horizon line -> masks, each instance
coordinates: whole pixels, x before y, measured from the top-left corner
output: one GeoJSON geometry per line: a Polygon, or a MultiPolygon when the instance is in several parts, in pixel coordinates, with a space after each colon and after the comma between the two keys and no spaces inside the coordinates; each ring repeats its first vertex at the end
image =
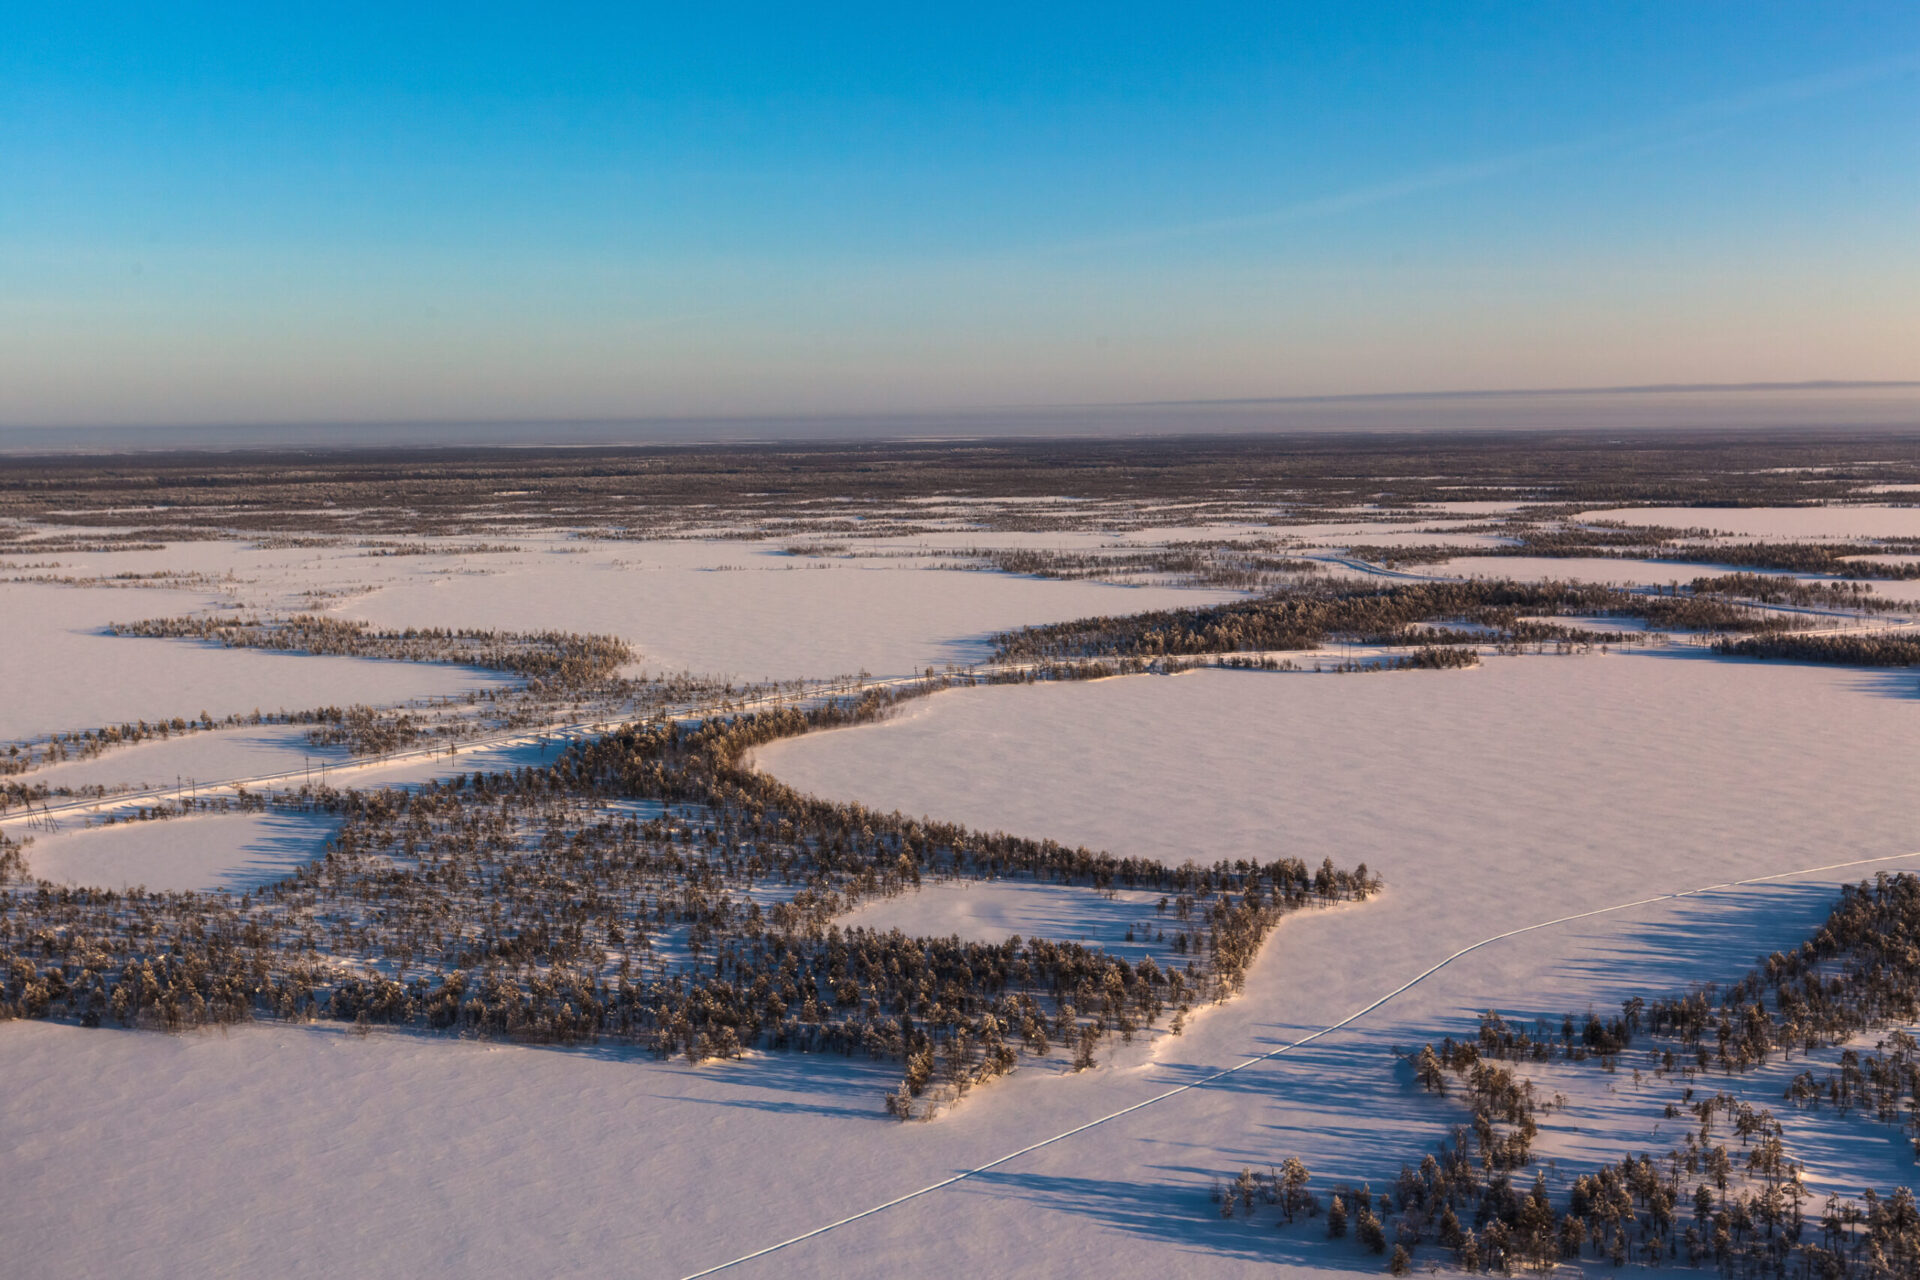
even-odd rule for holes
{"type": "Polygon", "coordinates": [[[214,432],[319,429],[506,427],[548,428],[659,425],[861,422],[887,418],[982,417],[1022,413],[1052,413],[1165,408],[1243,407],[1415,401],[1670,394],[1753,394],[1824,391],[1920,389],[1919,378],[1883,380],[1809,380],[1776,382],[1680,383],[1327,393],[1294,395],[1111,401],[1019,402],[995,405],[925,407],[916,409],[772,410],[755,413],[665,413],[555,417],[480,417],[366,418],[254,420],[170,420],[145,422],[37,423],[0,423],[0,433],[92,433],[184,430],[214,432]]]}

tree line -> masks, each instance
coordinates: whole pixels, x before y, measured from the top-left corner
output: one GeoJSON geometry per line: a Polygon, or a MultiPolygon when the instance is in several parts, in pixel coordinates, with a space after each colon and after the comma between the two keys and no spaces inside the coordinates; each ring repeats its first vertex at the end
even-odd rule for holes
{"type": "Polygon", "coordinates": [[[618,637],[555,631],[524,633],[486,629],[407,628],[402,630],[375,630],[364,622],[310,614],[278,618],[225,619],[189,616],[110,624],[111,635],[197,639],[229,647],[473,666],[505,672],[543,686],[572,690],[611,680],[619,667],[635,659],[632,649],[618,637]]]}
{"type": "Polygon", "coordinates": [[[1364,643],[1405,643],[1408,628],[1421,624],[1467,623],[1486,631],[1460,634],[1479,641],[1530,643],[1549,640],[1615,640],[1619,637],[1531,620],[1539,615],[1632,617],[1660,629],[1752,632],[1787,626],[1715,595],[1687,592],[1638,592],[1594,584],[1477,580],[1384,585],[1338,580],[1303,584],[1245,601],[1035,626],[994,636],[996,658],[1013,661],[1125,655],[1152,656],[1314,648],[1337,636],[1364,643]]]}
{"type": "Polygon", "coordinates": [[[1920,663],[1920,638],[1903,634],[1855,634],[1807,634],[1721,639],[1714,644],[1714,651],[1726,656],[1830,664],[1884,667],[1907,667],[1920,663]]]}

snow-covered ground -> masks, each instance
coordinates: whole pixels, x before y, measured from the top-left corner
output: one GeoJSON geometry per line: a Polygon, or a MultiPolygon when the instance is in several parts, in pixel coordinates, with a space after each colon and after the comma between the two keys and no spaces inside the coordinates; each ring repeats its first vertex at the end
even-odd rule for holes
{"type": "Polygon", "coordinates": [[[175,787],[191,781],[241,778],[344,763],[352,758],[344,746],[316,746],[307,739],[311,727],[297,724],[266,724],[226,727],[117,747],[90,758],[60,761],[31,771],[30,780],[52,788],[94,786],[175,787]]]}
{"type": "Polygon", "coordinates": [[[103,630],[109,623],[175,615],[207,609],[218,599],[208,594],[160,589],[117,589],[34,583],[0,583],[0,742],[145,719],[191,718],[204,711],[217,719],[229,714],[357,703],[388,704],[423,697],[456,695],[507,683],[497,675],[458,667],[231,649],[198,642],[111,636],[103,630]]]}
{"type": "Polygon", "coordinates": [[[884,931],[896,929],[913,936],[957,936],[970,940],[1000,942],[1012,936],[1052,938],[1097,947],[1135,962],[1148,954],[1164,965],[1172,955],[1171,949],[1155,940],[1171,920],[1158,909],[1161,895],[1120,889],[1104,895],[1088,889],[1013,881],[948,880],[929,883],[917,892],[871,901],[840,918],[842,924],[884,931]]]}
{"type": "Polygon", "coordinates": [[[1920,603],[1920,579],[1902,579],[1898,580],[1876,580],[1871,583],[1873,593],[1886,598],[1903,602],[1920,603]]]}
{"type": "MultiPolygon", "coordinates": [[[[0,1199],[0,1235],[21,1275],[684,1275],[853,1213],[1290,1043],[1363,1007],[1461,947],[1514,927],[1705,885],[1920,849],[1920,817],[1907,799],[1920,728],[1912,676],[1650,654],[1490,659],[1479,670],[1341,675],[1225,672],[949,692],[915,705],[893,722],[779,743],[758,753],[761,767],[817,793],[1162,859],[1295,856],[1369,863],[1388,879],[1377,901],[1289,917],[1260,956],[1242,997],[1079,1077],[1023,1068],[928,1125],[885,1121],[877,1101],[894,1076],[883,1064],[780,1054],[694,1069],[602,1052],[492,1047],[419,1037],[268,1026],[182,1037],[19,1024],[0,1026],[0,1133],[13,1193],[0,1199]]],[[[1374,1264],[1291,1235],[1221,1224],[1205,1190],[1217,1174],[1299,1153],[1319,1178],[1384,1177],[1431,1147],[1460,1113],[1415,1093],[1390,1050],[1470,1028],[1480,1009],[1556,1015],[1741,972],[1757,954],[1807,934],[1855,867],[1639,906],[1487,945],[1341,1031],[729,1273],[766,1276],[1305,1274],[1374,1264]]],[[[937,885],[854,917],[945,932],[1033,931],[1050,916],[1062,937],[1124,928],[1128,909],[1091,895],[1023,897],[1004,886],[937,885]]],[[[1599,1082],[1541,1141],[1563,1163],[1596,1151],[1639,1113],[1620,1076],[1599,1082]]],[[[1886,1185],[1885,1144],[1809,1152],[1816,1178],[1886,1185]]]]}
{"type": "MultiPolygon", "coordinates": [[[[786,555],[780,543],[720,541],[587,542],[550,533],[513,538],[505,551],[474,553],[471,540],[443,540],[445,555],[376,556],[353,544],[263,549],[244,542],[185,542],[158,551],[62,553],[47,574],[98,582],[122,574],[170,571],[190,575],[196,589],[0,581],[0,742],[140,720],[408,701],[458,695],[509,683],[493,673],[443,666],[295,655],[105,634],[109,622],[226,610],[264,615],[315,610],[393,627],[438,626],[616,633],[641,652],[633,672],[689,669],[746,678],[828,676],[864,670],[894,674],[985,657],[992,632],[1037,622],[1231,599],[1230,592],[1050,580],[961,570],[953,558],[855,559],[786,555]]],[[[342,752],[313,749],[297,726],[259,726],[127,747],[35,773],[34,781],[59,786],[175,783],[174,779],[250,776],[345,759],[342,752]]],[[[1091,533],[1054,534],[1046,545],[1094,546],[1111,540],[1091,533]]],[[[862,552],[912,552],[919,541],[860,542],[862,552]]],[[[955,546],[971,544],[963,530],[944,537],[955,546]]]]}
{"type": "MultiPolygon", "coordinates": [[[[1245,1000],[1209,1016],[1196,1038],[1240,1022],[1248,1042],[1271,1044],[1334,1019],[1458,947],[1501,930],[1657,894],[1834,862],[1920,852],[1920,822],[1900,797],[1920,736],[1913,677],[1636,654],[1491,659],[1478,671],[1334,676],[1222,672],[938,696],[885,726],[840,731],[763,748],[759,763],[804,790],[1170,859],[1281,855],[1366,862],[1388,878],[1386,897],[1359,910],[1302,916],[1283,925],[1245,1000]]],[[[1739,973],[1756,955],[1805,936],[1828,907],[1834,881],[1871,874],[1872,867],[1837,871],[1599,918],[1499,944],[1459,962],[1346,1034],[1317,1044],[1297,1066],[1258,1070],[1270,1090],[1237,1155],[1250,1162],[1297,1149],[1314,1166],[1379,1177],[1364,1154],[1391,1155],[1377,1136],[1349,1152],[1357,1132],[1399,1132],[1410,1107],[1385,1051],[1470,1028],[1479,1009],[1552,1016],[1739,973]],[[1296,1096],[1310,1069],[1342,1083],[1320,1104],[1296,1096]],[[1269,1124],[1285,1141],[1252,1141],[1269,1124]]],[[[1879,1145],[1877,1160],[1813,1173],[1855,1187],[1900,1176],[1879,1145]]],[[[1392,1144],[1415,1158],[1424,1147],[1417,1132],[1392,1144]]],[[[1573,1154],[1603,1144],[1562,1143],[1573,1154]]]]}
{"type": "Polygon", "coordinates": [[[1585,511],[1575,518],[1583,521],[1602,520],[1637,526],[1653,525],[1680,528],[1705,528],[1727,536],[1794,540],[1830,538],[1920,538],[1920,505],[1887,505],[1873,505],[1771,508],[1653,507],[1585,511]]]}
{"type": "Polygon", "coordinates": [[[1418,572],[1445,577],[1474,577],[1528,581],[1553,581],[1641,586],[1682,584],[1723,571],[1712,566],[1599,557],[1468,556],[1416,567],[1418,572]]]}
{"type": "Polygon", "coordinates": [[[1624,850],[1652,838],[1715,850],[1726,843],[1795,841],[1822,827],[1782,828],[1772,811],[1804,799],[1811,814],[1838,808],[1844,795],[1862,802],[1848,838],[1889,837],[1920,849],[1920,818],[1884,795],[1920,738],[1910,675],[1728,662],[1665,654],[1488,660],[1479,670],[1344,676],[1203,671],[1176,676],[946,693],[914,704],[888,724],[806,736],[761,749],[759,764],[800,789],[1072,842],[1169,858],[1273,856],[1425,862],[1460,844],[1487,850],[1486,819],[1507,825],[1497,845],[1537,858],[1621,861],[1624,850]],[[1085,808],[1074,797],[1089,787],[1102,792],[1101,804],[1085,808]]]}
{"type": "Polygon", "coordinates": [[[462,772],[509,769],[550,762],[559,746],[538,740],[491,747],[466,746],[450,754],[443,748],[435,756],[388,761],[372,757],[353,757],[344,746],[316,746],[308,741],[306,725],[268,725],[230,727],[119,747],[92,758],[59,762],[31,771],[23,779],[55,788],[93,786],[190,791],[196,782],[298,773],[318,784],[360,788],[418,782],[462,772]]]}
{"type": "Polygon", "coordinates": [[[1128,587],[900,565],[885,560],[794,557],[762,544],[685,543],[622,544],[583,556],[552,557],[536,564],[382,590],[346,603],[339,612],[386,627],[466,625],[535,631],[554,627],[619,635],[640,650],[640,666],[652,670],[686,670],[758,680],[868,672],[893,675],[984,658],[992,632],[1095,614],[1123,613],[1231,599],[1234,593],[1155,587],[1128,587]]]}
{"type": "Polygon", "coordinates": [[[338,823],[324,815],[276,811],[261,813],[209,814],[35,833],[27,852],[30,873],[37,878],[74,885],[120,889],[142,887],[155,892],[218,889],[241,890],[274,882],[318,855],[338,823]]]}

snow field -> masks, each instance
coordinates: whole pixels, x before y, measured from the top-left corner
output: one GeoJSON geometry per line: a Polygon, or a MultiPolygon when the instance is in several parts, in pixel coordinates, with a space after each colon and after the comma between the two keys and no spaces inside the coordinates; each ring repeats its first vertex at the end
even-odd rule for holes
{"type": "Polygon", "coordinates": [[[156,589],[106,589],[31,583],[0,583],[0,716],[0,742],[134,721],[196,716],[203,710],[218,719],[232,713],[358,703],[389,704],[423,697],[457,695],[507,683],[496,675],[458,667],[229,649],[193,642],[111,636],[102,630],[108,623],[193,612],[217,603],[207,594],[156,589]]]}
{"type": "Polygon", "coordinates": [[[1162,895],[1121,889],[1107,895],[1091,889],[1013,881],[931,880],[916,892],[868,902],[839,918],[840,925],[884,931],[897,929],[911,936],[948,936],[998,943],[1012,936],[1041,937],[1096,947],[1134,962],[1150,955],[1162,966],[1176,961],[1171,946],[1155,941],[1159,934],[1172,932],[1176,923],[1170,911],[1164,914],[1155,909],[1162,895]]]}
{"type": "MultiPolygon", "coordinates": [[[[0,1239],[23,1275],[682,1275],[814,1227],[1297,1040],[1348,1015],[1459,947],[1517,925],[1723,880],[1920,849],[1920,820],[1905,799],[1920,734],[1910,675],[1640,654],[1490,659],[1477,671],[1328,675],[1228,672],[952,692],[912,705],[894,722],[774,744],[757,762],[801,790],[1163,860],[1290,856],[1370,864],[1389,884],[1374,903],[1289,916],[1264,949],[1242,997],[1079,1077],[1036,1063],[979,1091],[933,1125],[886,1122],[877,1101],[898,1075],[888,1064],[774,1054],[696,1068],[621,1056],[275,1026],[179,1037],[22,1024],[0,1025],[0,1140],[17,1194],[0,1199],[0,1239]]],[[[1301,1234],[1220,1223],[1204,1192],[1214,1176],[1300,1154],[1318,1177],[1385,1180],[1436,1142],[1461,1114],[1414,1091],[1390,1051],[1471,1029],[1481,1009],[1550,1017],[1739,974],[1757,954],[1806,936],[1843,882],[1870,868],[1681,899],[1527,935],[1468,955],[1346,1030],[738,1271],[741,1276],[1059,1273],[1123,1276],[1316,1274],[1354,1262],[1301,1234]]],[[[364,591],[340,610],[381,623],[615,630],[644,647],[643,664],[769,675],[914,668],[1004,625],[1227,598],[900,568],[798,568],[764,544],[596,544],[588,554],[479,557],[457,573],[427,557],[302,559],[312,588],[364,591]]],[[[1141,904],[1020,884],[940,884],[851,913],[842,922],[995,938],[1011,932],[1116,940],[1141,904]]],[[[29,859],[109,883],[115,867],[175,865],[182,885],[245,872],[249,835],[157,852],[152,839],[208,841],[210,817],[42,837],[29,859]]],[[[1542,1151],[1571,1170],[1658,1116],[1652,1096],[1594,1070],[1542,1136],[1542,1151]]],[[[1801,1153],[1818,1179],[1886,1185],[1885,1145],[1868,1136],[1801,1153]]],[[[455,669],[214,651],[216,657],[463,675],[455,669]]],[[[109,617],[158,616],[161,593],[124,591],[109,617]]],[[[115,753],[152,771],[194,739],[115,753]]],[[[128,718],[124,686],[101,723],[128,718]]],[[[1663,564],[1661,583],[1701,572],[1663,564]]]]}
{"type": "Polygon", "coordinates": [[[1041,622],[1223,601],[1236,593],[1160,587],[1132,587],[903,566],[881,560],[791,557],[758,544],[651,543],[617,545],[623,563],[611,564],[602,555],[556,558],[531,569],[444,578],[423,586],[384,590],[344,604],[340,613],[384,627],[460,625],[525,630],[556,628],[615,634],[635,645],[645,670],[690,670],[754,680],[869,672],[892,675],[985,658],[993,632],[1041,622]]]}
{"type": "Polygon", "coordinates": [[[1654,525],[1681,528],[1705,528],[1730,537],[1799,540],[1856,538],[1920,539],[1920,506],[1863,505],[1765,508],[1661,507],[1628,508],[1586,511],[1574,518],[1581,521],[1601,520],[1639,526],[1654,525]]]}
{"type": "Polygon", "coordinates": [[[64,884],[121,889],[141,887],[157,892],[220,889],[241,890],[275,882],[318,855],[338,823],[326,815],[270,811],[262,813],[209,814],[35,833],[27,852],[30,875],[64,884]]]}
{"type": "MultiPolygon", "coordinates": [[[[1492,659],[1480,671],[1334,676],[1217,672],[1005,691],[1032,697],[1016,712],[990,690],[943,695],[891,724],[799,739],[761,750],[760,765],[802,789],[1165,858],[1278,855],[1366,862],[1387,876],[1385,896],[1362,908],[1289,917],[1263,954],[1245,995],[1158,1049],[1168,1079],[1288,1042],[1334,1021],[1460,946],[1504,929],[1654,894],[1823,863],[1920,851],[1920,832],[1897,783],[1920,740],[1903,688],[1853,671],[1774,669],[1668,656],[1492,659]]],[[[1462,959],[1349,1030],[1237,1076],[1231,1088],[1184,1095],[1163,1115],[1127,1123],[1135,1143],[1163,1124],[1163,1151],[1211,1146],[1215,1161],[1160,1165],[1169,1198],[1198,1195],[1204,1174],[1297,1154],[1328,1175],[1383,1178],[1430,1147],[1459,1114],[1425,1104],[1394,1069],[1391,1049],[1473,1031],[1480,1010],[1557,1017],[1739,975],[1758,954],[1805,938],[1830,904],[1833,885],[1872,873],[1868,867],[1627,912],[1500,943],[1462,959]]],[[[1597,1135],[1564,1148],[1570,1158],[1606,1148],[1629,1119],[1599,1104],[1611,1079],[1594,1072],[1568,1123],[1597,1135]]],[[[1842,1184],[1888,1183],[1883,1141],[1878,1156],[1854,1166],[1845,1152],[1811,1152],[1816,1174],[1842,1184]]]]}

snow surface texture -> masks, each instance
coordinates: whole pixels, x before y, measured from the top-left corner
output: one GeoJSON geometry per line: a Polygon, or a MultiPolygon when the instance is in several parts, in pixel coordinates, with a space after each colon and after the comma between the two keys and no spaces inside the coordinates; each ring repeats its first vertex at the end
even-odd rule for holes
{"type": "Polygon", "coordinates": [[[129,822],[36,835],[27,851],[30,872],[36,877],[62,883],[120,889],[142,886],[152,891],[242,890],[275,882],[318,855],[337,824],[329,816],[295,813],[209,814],[155,821],[129,822]]]}
{"type": "Polygon", "coordinates": [[[1737,570],[1719,569],[1709,565],[1593,557],[1479,557],[1465,556],[1417,568],[1416,572],[1441,577],[1452,577],[1613,584],[1623,586],[1665,586],[1690,583],[1694,579],[1737,570]]]}
{"type": "Polygon", "coordinates": [[[1125,957],[1131,964],[1150,954],[1160,965],[1173,964],[1171,947],[1150,944],[1147,928],[1156,925],[1163,931],[1169,918],[1155,911],[1160,895],[1118,889],[1109,896],[1090,894],[1087,890],[1024,882],[987,882],[959,880],[934,882],[913,893],[868,902],[840,919],[844,925],[883,931],[896,929],[911,936],[959,936],[965,939],[1000,942],[1011,936],[1040,937],[1077,942],[1125,957]]]}
{"type": "Polygon", "coordinates": [[[200,611],[216,601],[212,595],[163,589],[115,589],[34,583],[0,583],[0,742],[133,721],[197,716],[202,710],[213,716],[355,703],[388,704],[421,697],[457,695],[506,683],[488,673],[458,667],[232,649],[196,642],[111,636],[103,631],[107,624],[200,611]]]}
{"type": "Polygon", "coordinates": [[[1920,505],[1863,505],[1845,506],[1766,508],[1645,507],[1586,511],[1575,518],[1583,521],[1604,520],[1639,526],[1654,525],[1681,528],[1704,528],[1732,537],[1783,539],[1920,538],[1920,505]]]}
{"type": "MultiPolygon", "coordinates": [[[[315,657],[104,634],[109,622],[229,609],[265,615],[317,609],[385,627],[440,626],[614,633],[642,654],[631,672],[690,670],[753,679],[871,673],[899,674],[987,657],[991,633],[1032,623],[1233,599],[1233,592],[1041,579],[962,569],[954,559],[844,559],[786,555],[776,546],[728,541],[588,542],[543,535],[513,539],[517,552],[373,557],[354,547],[260,551],[235,543],[187,542],[156,552],[61,555],[59,573],[77,576],[172,570],[199,575],[205,591],[0,582],[0,742],[127,721],[357,704],[386,705],[504,685],[498,675],[448,666],[315,657]]],[[[210,735],[120,749],[35,774],[34,780],[57,786],[172,783],[176,777],[254,776],[345,756],[306,747],[303,733],[262,727],[246,733],[210,735]]],[[[1028,536],[1024,544],[1101,545],[1103,535],[1028,536]]],[[[862,550],[911,552],[929,542],[861,543],[862,550]]],[[[975,539],[958,532],[944,540],[966,547],[975,539]]]]}
{"type": "Polygon", "coordinates": [[[987,657],[991,633],[1038,623],[1234,599],[1234,593],[1037,579],[953,568],[934,570],[879,561],[787,556],[772,548],[702,543],[616,544],[615,551],[549,559],[523,568],[503,564],[489,576],[448,576],[423,587],[384,590],[346,604],[341,613],[386,627],[464,625],[535,631],[564,623],[571,630],[617,634],[639,648],[642,668],[690,671],[758,680],[868,672],[893,676],[987,657]]]}
{"type": "MultiPolygon", "coordinates": [[[[772,746],[761,763],[805,790],[1166,859],[1294,855],[1382,869],[1385,898],[1284,922],[1237,1002],[1198,1017],[1182,1038],[1146,1038],[1080,1077],[1031,1063],[931,1125],[886,1122],[876,1102],[898,1073],[884,1064],[780,1055],[696,1068],[610,1053],[482,1046],[435,1038],[265,1026],[177,1038],[16,1023],[0,1028],[0,1162],[15,1193],[0,1200],[7,1275],[681,1275],[824,1224],[1289,1043],[1361,1008],[1452,951],[1508,927],[1718,881],[1920,848],[1920,824],[1904,801],[1916,740],[1913,676],[1657,655],[1490,660],[1480,671],[1327,676],[1229,672],[942,694],[893,723],[772,746]]],[[[190,570],[193,591],[0,584],[8,683],[0,737],[164,715],[225,711],[399,699],[474,687],[461,669],[297,657],[98,636],[103,622],[220,607],[327,609],[380,623],[613,630],[643,649],[641,666],[782,676],[904,670],[979,656],[986,633],[1022,623],[1225,599],[1223,593],[1062,583],[953,570],[913,551],[988,545],[1081,548],[1183,536],[1280,536],[1316,546],[1441,539],[1359,513],[1341,524],[1008,534],[956,530],[856,547],[909,553],[899,561],[782,555],[767,543],[582,543],[515,534],[516,553],[372,558],[353,547],[277,550],[194,542],[155,552],[60,556],[65,574],[190,570]]],[[[1548,1017],[1739,973],[1758,953],[1803,937],[1827,911],[1834,885],[1871,867],[1730,890],[1560,926],[1477,950],[1342,1032],[746,1267],[738,1275],[1271,1273],[1373,1265],[1265,1225],[1221,1224],[1204,1191],[1214,1176],[1299,1153],[1320,1177],[1383,1179],[1430,1147],[1460,1113],[1412,1092],[1389,1050],[1470,1028],[1481,1007],[1548,1017]]],[[[43,835],[28,853],[37,873],[79,883],[246,887],[317,851],[326,830],[248,814],[43,835]]],[[[941,884],[854,912],[844,923],[981,937],[1044,933],[1120,949],[1151,903],[1020,885],[941,884]]],[[[147,780],[297,767],[304,735],[269,725],[134,747],[61,767],[59,782],[147,780]]],[[[1575,1071],[1537,1146],[1570,1170],[1635,1142],[1661,1151],[1653,1089],[1575,1071]]],[[[1849,1191],[1913,1177],[1889,1129],[1781,1114],[1815,1178],[1849,1191]]],[[[1687,512],[1653,507],[1602,516],[1790,536],[1916,535],[1920,509],[1687,512]]],[[[354,773],[356,786],[539,760],[524,747],[354,773]]],[[[1599,560],[1600,579],[1687,580],[1703,569],[1599,560]]],[[[1523,561],[1462,560],[1467,571],[1515,574],[1523,561]]]]}
{"type": "MultiPolygon", "coordinates": [[[[948,692],[891,723],[810,737],[761,751],[761,766],[818,793],[1167,859],[1291,855],[1378,867],[1390,886],[1374,903],[1289,917],[1257,961],[1244,996],[1079,1077],[1023,1067],[931,1125],[887,1122],[876,1102],[895,1074],[883,1064],[781,1055],[695,1068],[599,1052],[487,1047],[422,1037],[263,1027],[178,1038],[13,1023],[0,1029],[0,1141],[16,1193],[0,1199],[0,1237],[24,1275],[683,1275],[848,1215],[1288,1043],[1347,1016],[1459,948],[1501,930],[1660,893],[1826,863],[1920,849],[1920,822],[1907,798],[1920,731],[1911,677],[1697,657],[1590,655],[1491,659],[1481,670],[1343,675],[1225,672],[948,692]]],[[[1376,1263],[1268,1225],[1221,1224],[1205,1192],[1214,1176],[1299,1153],[1318,1178],[1384,1178],[1435,1143],[1461,1113],[1413,1091],[1389,1050],[1470,1027],[1481,1008],[1552,1016],[1741,972],[1758,953],[1807,934],[1851,870],[1641,907],[1526,935],[1473,952],[1342,1032],[729,1273],[768,1276],[1091,1274],[1124,1276],[1309,1274],[1376,1263]]],[[[1545,1129],[1538,1148],[1571,1169],[1654,1122],[1618,1078],[1592,1073],[1589,1093],[1545,1129]]],[[[873,912],[944,932],[1014,926],[996,886],[939,886],[873,912]]],[[[1887,1185],[1885,1143],[1806,1153],[1818,1179],[1887,1185]]],[[[1085,899],[1058,932],[1097,931],[1111,904],[1085,899]]]]}

